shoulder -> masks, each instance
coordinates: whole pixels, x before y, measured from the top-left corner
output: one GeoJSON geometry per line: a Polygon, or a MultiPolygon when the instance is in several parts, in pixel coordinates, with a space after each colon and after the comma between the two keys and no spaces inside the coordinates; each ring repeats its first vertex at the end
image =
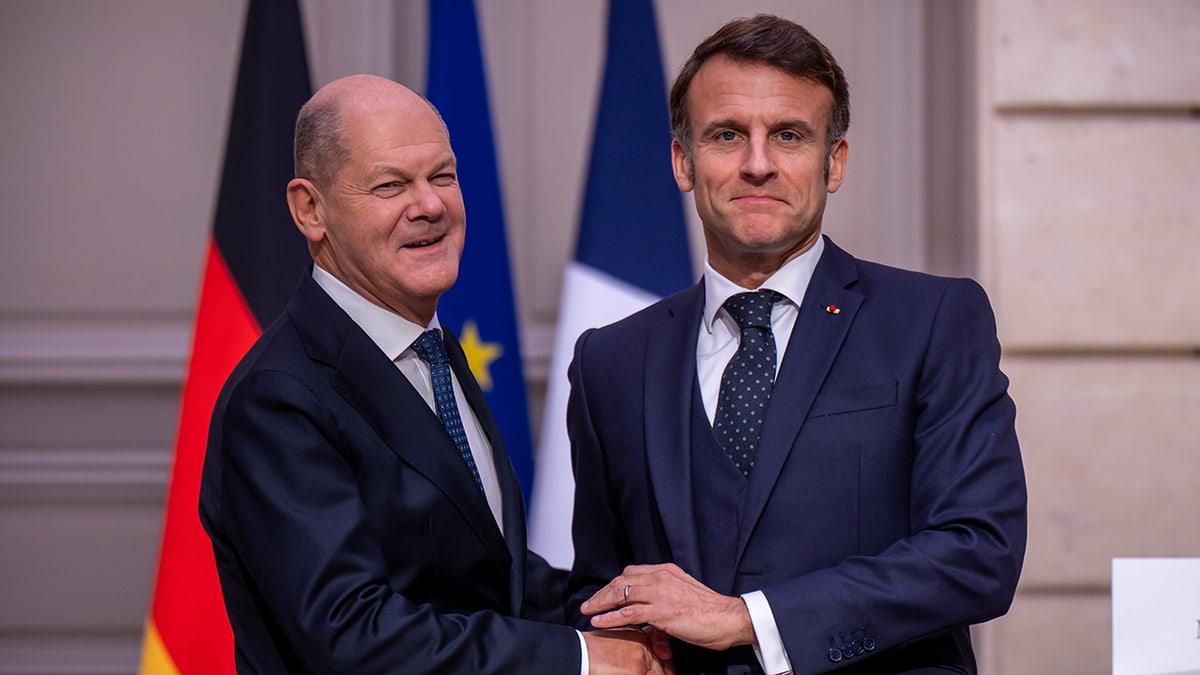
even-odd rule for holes
{"type": "Polygon", "coordinates": [[[876,321],[891,327],[971,320],[992,321],[992,309],[984,288],[975,279],[935,275],[857,258],[837,247],[827,238],[825,251],[814,275],[813,286],[824,289],[838,288],[862,298],[857,320],[876,321]]]}
{"type": "Polygon", "coordinates": [[[657,301],[621,319],[606,325],[587,329],[577,338],[575,350],[577,358],[581,356],[585,347],[590,354],[610,355],[613,350],[619,353],[628,353],[630,346],[644,341],[647,335],[665,326],[676,324],[694,329],[696,324],[688,320],[690,316],[699,321],[704,295],[703,284],[696,284],[689,288],[657,301]]]}
{"type": "Polygon", "coordinates": [[[678,331],[690,332],[693,336],[698,324],[703,303],[704,292],[702,283],[689,288],[655,302],[644,308],[610,324],[585,330],[576,339],[572,367],[582,367],[583,362],[591,362],[606,370],[614,363],[632,364],[644,350],[640,348],[652,334],[668,338],[678,335],[678,331]]]}
{"type": "Polygon", "coordinates": [[[269,325],[241,359],[220,388],[220,393],[214,407],[211,423],[218,428],[231,418],[240,418],[247,415],[256,416],[283,410],[313,410],[323,408],[321,401],[328,401],[335,368],[321,360],[313,358],[301,330],[288,312],[284,313],[269,325]]]}
{"type": "Polygon", "coordinates": [[[883,298],[890,302],[912,305],[939,305],[946,301],[988,304],[987,295],[982,286],[973,278],[936,275],[854,258],[853,261],[857,271],[857,279],[851,287],[867,297],[883,298]]]}
{"type": "Polygon", "coordinates": [[[267,371],[295,371],[303,361],[304,350],[295,325],[285,312],[263,331],[252,346],[240,360],[228,379],[225,387],[230,388],[253,373],[267,371]]]}
{"type": "Polygon", "coordinates": [[[699,283],[655,302],[646,307],[619,320],[596,329],[596,332],[606,336],[620,337],[643,333],[655,325],[691,314],[698,316],[703,303],[704,293],[703,284],[699,283]]]}
{"type": "Polygon", "coordinates": [[[862,295],[862,303],[855,318],[855,334],[861,336],[863,331],[879,331],[898,350],[904,343],[921,352],[933,351],[940,358],[956,351],[984,355],[990,362],[999,349],[996,320],[991,304],[983,287],[975,279],[933,275],[859,260],[859,281],[854,290],[862,295]]]}

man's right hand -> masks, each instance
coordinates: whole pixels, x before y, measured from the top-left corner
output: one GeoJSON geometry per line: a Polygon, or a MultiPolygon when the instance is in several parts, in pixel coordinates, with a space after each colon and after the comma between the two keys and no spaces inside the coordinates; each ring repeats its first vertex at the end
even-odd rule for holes
{"type": "Polygon", "coordinates": [[[674,675],[675,671],[669,660],[662,661],[655,654],[655,650],[651,645],[651,638],[644,632],[635,628],[596,630],[583,632],[588,651],[589,675],[674,675]]]}

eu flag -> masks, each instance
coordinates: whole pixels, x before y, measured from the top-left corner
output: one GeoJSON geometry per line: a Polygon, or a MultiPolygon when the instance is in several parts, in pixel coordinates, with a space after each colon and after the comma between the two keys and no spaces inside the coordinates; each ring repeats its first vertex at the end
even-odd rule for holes
{"type": "Polygon", "coordinates": [[[439,321],[458,336],[476,378],[483,389],[528,502],[533,470],[526,387],[523,375],[501,197],[478,26],[473,0],[431,0],[427,97],[437,107],[446,122],[457,158],[457,167],[468,219],[466,244],[456,285],[440,299],[438,310],[439,321]]]}

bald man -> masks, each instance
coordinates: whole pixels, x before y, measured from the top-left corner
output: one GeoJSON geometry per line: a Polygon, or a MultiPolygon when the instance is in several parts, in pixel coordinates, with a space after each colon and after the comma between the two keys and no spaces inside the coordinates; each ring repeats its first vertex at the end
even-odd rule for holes
{"type": "Polygon", "coordinates": [[[214,411],[201,484],[200,518],[213,543],[221,586],[234,634],[237,670],[258,673],[662,673],[638,630],[579,633],[565,625],[565,576],[527,550],[521,490],[491,413],[454,336],[440,326],[436,311],[439,297],[455,282],[465,234],[465,212],[447,129],[434,107],[414,92],[383,78],[360,75],[337,80],[318,91],[299,113],[295,139],[295,178],[287,187],[287,203],[315,261],[280,318],[268,327],[225,384],[214,411]]]}

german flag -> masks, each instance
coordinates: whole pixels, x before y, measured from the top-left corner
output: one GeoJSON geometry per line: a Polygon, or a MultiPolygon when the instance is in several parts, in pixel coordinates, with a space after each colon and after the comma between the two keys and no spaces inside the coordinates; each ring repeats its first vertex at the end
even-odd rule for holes
{"type": "Polygon", "coordinates": [[[173,465],[167,496],[157,576],[142,646],[140,675],[216,675],[235,672],[232,633],[224,607],[211,546],[198,518],[198,493],[210,417],[221,385],[267,324],[281,313],[310,259],[305,242],[293,223],[286,203],[286,185],[293,176],[292,143],[296,113],[312,93],[297,0],[250,0],[212,235],[206,257],[188,367],[184,383],[173,465]]]}

